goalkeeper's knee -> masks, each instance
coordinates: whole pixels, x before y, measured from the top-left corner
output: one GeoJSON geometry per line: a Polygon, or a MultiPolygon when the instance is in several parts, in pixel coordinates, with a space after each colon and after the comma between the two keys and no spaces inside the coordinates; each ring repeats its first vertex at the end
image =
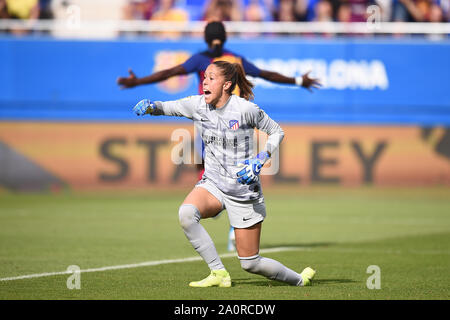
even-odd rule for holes
{"type": "Polygon", "coordinates": [[[200,212],[199,211],[196,206],[195,206],[191,204],[184,204],[180,206],[179,211],[179,220],[180,224],[183,229],[188,229],[194,224],[198,224],[201,218],[200,212]]]}

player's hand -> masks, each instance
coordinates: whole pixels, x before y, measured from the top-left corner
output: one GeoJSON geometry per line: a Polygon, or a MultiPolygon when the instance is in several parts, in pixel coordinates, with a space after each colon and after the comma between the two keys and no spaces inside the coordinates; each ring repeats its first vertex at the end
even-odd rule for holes
{"type": "Polygon", "coordinates": [[[312,89],[313,88],[319,89],[322,85],[317,78],[311,78],[310,79],[309,74],[311,71],[309,71],[303,75],[302,76],[302,81],[301,86],[307,89],[311,92],[313,92],[312,89]]]}
{"type": "Polygon", "coordinates": [[[152,113],[154,109],[154,105],[151,101],[147,99],[143,99],[134,106],[133,109],[132,109],[135,114],[139,116],[142,116],[146,114],[150,114],[152,113]]]}
{"type": "Polygon", "coordinates": [[[130,88],[132,88],[138,85],[137,77],[131,69],[129,69],[128,72],[129,72],[129,76],[127,77],[119,77],[117,80],[117,85],[118,83],[121,87],[121,89],[130,88]]]}
{"type": "Polygon", "coordinates": [[[266,161],[271,157],[268,152],[265,151],[258,154],[255,158],[246,160],[238,165],[238,166],[243,168],[236,174],[238,178],[237,180],[239,183],[249,185],[257,181],[258,181],[261,170],[266,161]]]}

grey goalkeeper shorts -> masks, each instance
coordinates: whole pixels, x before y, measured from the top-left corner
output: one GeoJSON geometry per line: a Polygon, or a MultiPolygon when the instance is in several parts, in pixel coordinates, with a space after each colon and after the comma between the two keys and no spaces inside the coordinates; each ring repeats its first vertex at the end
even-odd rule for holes
{"type": "Polygon", "coordinates": [[[229,217],[230,225],[236,228],[248,228],[264,220],[266,216],[266,210],[265,203],[263,198],[247,201],[239,201],[232,199],[222,192],[216,185],[206,178],[203,178],[194,186],[204,188],[216,198],[217,198],[222,205],[222,210],[226,208],[229,217]]]}

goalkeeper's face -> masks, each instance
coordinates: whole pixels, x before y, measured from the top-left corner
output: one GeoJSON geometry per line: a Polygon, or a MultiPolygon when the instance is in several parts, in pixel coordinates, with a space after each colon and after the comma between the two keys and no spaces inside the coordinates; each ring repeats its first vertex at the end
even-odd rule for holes
{"type": "Polygon", "coordinates": [[[230,96],[227,92],[231,85],[231,81],[226,81],[221,71],[218,67],[213,64],[208,66],[205,72],[203,82],[203,90],[206,103],[216,106],[218,108],[222,107],[226,102],[230,96]]]}

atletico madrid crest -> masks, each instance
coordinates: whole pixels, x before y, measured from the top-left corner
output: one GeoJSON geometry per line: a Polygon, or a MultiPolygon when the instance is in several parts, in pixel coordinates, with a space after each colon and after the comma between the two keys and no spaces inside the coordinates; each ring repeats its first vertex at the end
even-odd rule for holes
{"type": "Polygon", "coordinates": [[[229,126],[231,130],[237,130],[239,128],[239,124],[238,120],[230,120],[229,122],[229,126]]]}

